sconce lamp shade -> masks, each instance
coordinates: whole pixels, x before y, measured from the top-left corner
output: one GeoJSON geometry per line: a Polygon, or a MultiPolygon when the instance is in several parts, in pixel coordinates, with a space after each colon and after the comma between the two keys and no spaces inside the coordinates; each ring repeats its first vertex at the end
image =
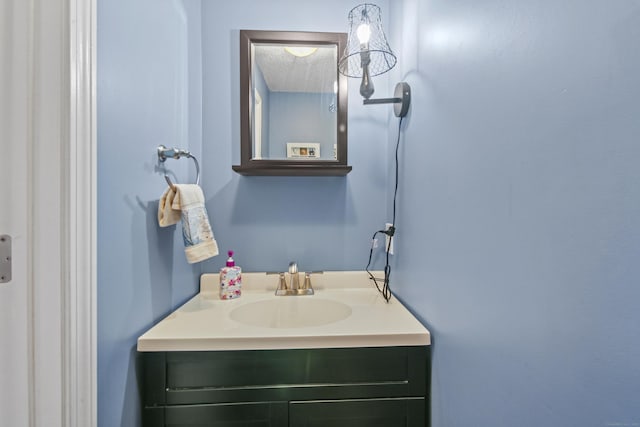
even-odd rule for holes
{"type": "Polygon", "coordinates": [[[380,8],[373,4],[364,3],[357,6],[350,11],[348,16],[349,22],[349,31],[347,45],[342,57],[339,62],[339,72],[345,76],[359,78],[364,76],[368,78],[385,73],[394,67],[397,60],[387,41],[382,25],[380,8]]]}
{"type": "Polygon", "coordinates": [[[348,77],[361,78],[360,91],[365,105],[394,103],[394,112],[397,117],[405,117],[408,111],[411,99],[411,90],[409,84],[405,82],[401,82],[396,85],[394,98],[370,99],[374,92],[374,87],[371,77],[382,74],[392,69],[396,64],[397,60],[388,43],[382,25],[380,8],[373,4],[365,3],[357,6],[350,11],[348,16],[349,22],[349,31],[347,45],[338,65],[339,72],[348,77]]]}

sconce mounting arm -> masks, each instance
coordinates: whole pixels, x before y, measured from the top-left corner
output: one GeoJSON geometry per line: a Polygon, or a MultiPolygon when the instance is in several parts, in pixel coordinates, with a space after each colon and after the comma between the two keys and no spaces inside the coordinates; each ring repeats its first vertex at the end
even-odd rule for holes
{"type": "Polygon", "coordinates": [[[411,97],[411,90],[409,84],[405,82],[401,82],[396,85],[393,98],[367,99],[362,100],[364,105],[381,104],[388,104],[390,103],[394,104],[394,112],[397,117],[404,117],[407,113],[410,105],[411,97]]]}

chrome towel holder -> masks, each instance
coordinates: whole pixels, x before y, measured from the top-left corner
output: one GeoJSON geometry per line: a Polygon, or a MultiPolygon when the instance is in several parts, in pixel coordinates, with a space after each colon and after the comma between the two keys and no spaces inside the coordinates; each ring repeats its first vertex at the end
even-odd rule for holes
{"type": "MultiPolygon", "coordinates": [[[[179,159],[183,157],[191,158],[194,162],[196,167],[196,171],[197,175],[195,184],[199,186],[200,173],[199,164],[195,156],[192,155],[189,151],[176,148],[168,148],[163,145],[159,145],[157,148],[157,153],[159,162],[164,163],[167,158],[179,159]]],[[[165,169],[165,179],[168,185],[173,189],[175,188],[174,185],[166,173],[166,167],[165,169]]]]}

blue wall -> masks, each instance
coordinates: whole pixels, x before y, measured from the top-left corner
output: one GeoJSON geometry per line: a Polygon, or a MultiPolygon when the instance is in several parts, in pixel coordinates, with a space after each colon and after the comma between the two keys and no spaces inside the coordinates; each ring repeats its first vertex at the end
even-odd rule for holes
{"type": "MultiPolygon", "coordinates": [[[[354,171],[346,177],[289,178],[285,177],[243,177],[233,172],[230,165],[239,163],[239,29],[322,31],[346,32],[346,15],[353,5],[343,1],[248,1],[219,2],[194,0],[98,0],[98,426],[140,426],[139,363],[135,350],[137,337],[195,293],[201,272],[217,272],[227,258],[222,255],[192,267],[186,263],[180,230],[174,226],[161,230],[157,225],[157,203],[166,186],[156,155],[157,144],[187,148],[197,156],[202,166],[202,184],[212,225],[220,250],[235,249],[237,262],[247,271],[283,270],[294,259],[305,270],[363,269],[366,264],[371,233],[384,222],[384,210],[379,208],[386,187],[386,140],[380,137],[386,130],[386,116],[382,110],[364,110],[358,101],[357,84],[350,85],[349,161],[354,171]]],[[[192,180],[195,172],[190,160],[167,160],[174,181],[192,180]]]]}
{"type": "MultiPolygon", "coordinates": [[[[99,426],[139,426],[140,404],[138,388],[139,368],[135,350],[136,338],[157,321],[196,292],[200,266],[188,266],[182,252],[182,238],[173,227],[161,230],[157,225],[158,200],[166,185],[158,169],[155,151],[158,144],[184,147],[201,154],[202,126],[200,28],[200,1],[159,1],[155,0],[117,1],[98,1],[98,291],[98,410],[99,426]]],[[[185,161],[172,166],[178,179],[193,176],[192,165],[185,161]]]]}
{"type": "Polygon", "coordinates": [[[431,329],[434,345],[432,395],[433,427],[631,426],[640,424],[640,309],[640,175],[640,83],[640,2],[632,1],[571,0],[555,2],[406,0],[392,3],[392,40],[400,42],[400,63],[393,79],[409,81],[414,96],[402,143],[398,227],[394,265],[395,290],[431,329]]]}

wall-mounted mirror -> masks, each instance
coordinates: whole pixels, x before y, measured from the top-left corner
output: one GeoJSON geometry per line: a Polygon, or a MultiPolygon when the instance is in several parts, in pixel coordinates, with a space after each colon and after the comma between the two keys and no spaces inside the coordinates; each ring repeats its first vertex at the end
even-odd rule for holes
{"type": "Polygon", "coordinates": [[[347,37],[346,33],[260,31],[240,30],[241,164],[232,166],[236,172],[246,175],[344,175],[352,169],[347,164],[347,78],[338,72],[338,60],[345,47],[347,37]]]}

